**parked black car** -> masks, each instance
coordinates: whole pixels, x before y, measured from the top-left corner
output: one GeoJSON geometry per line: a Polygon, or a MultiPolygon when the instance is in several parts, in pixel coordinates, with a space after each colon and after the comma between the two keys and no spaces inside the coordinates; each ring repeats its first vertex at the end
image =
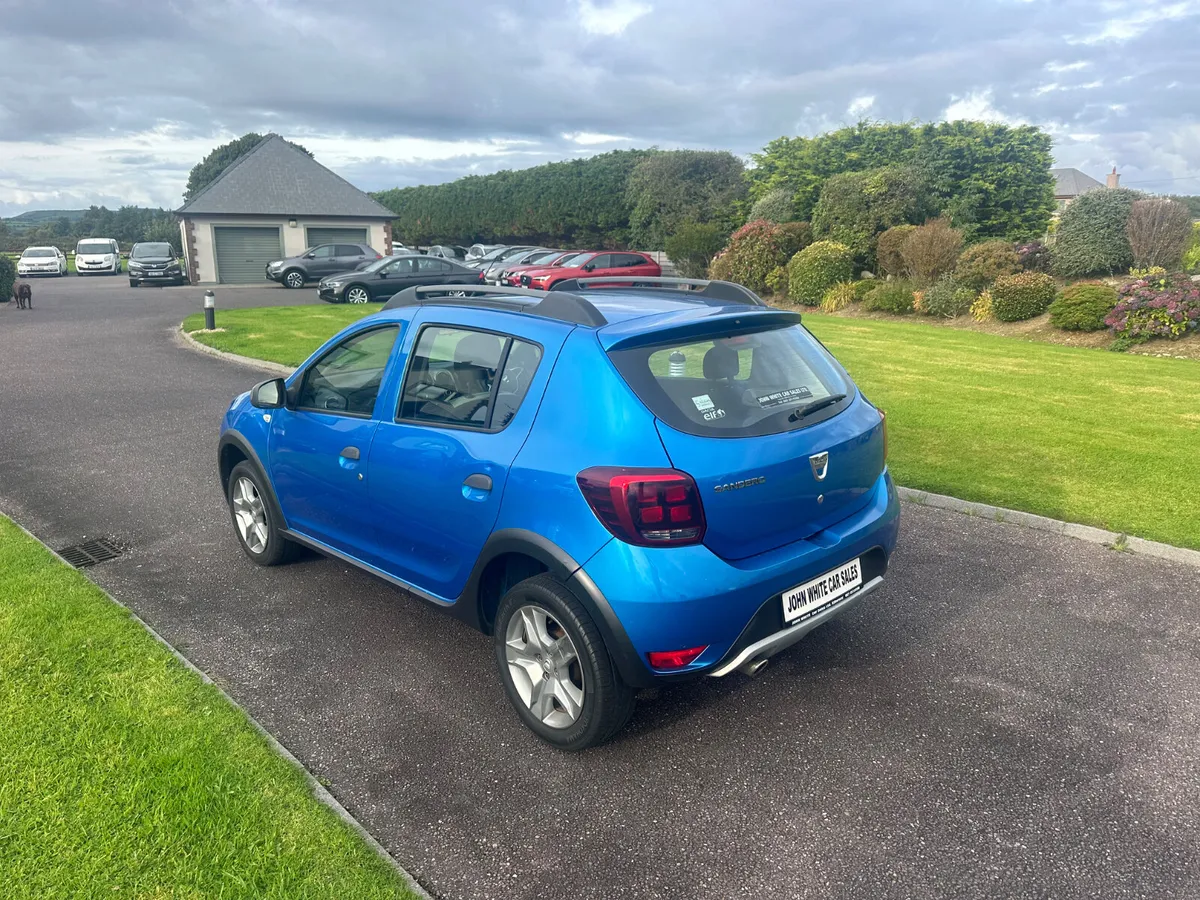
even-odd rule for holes
{"type": "Polygon", "coordinates": [[[413,254],[409,256],[383,258],[359,270],[326,277],[319,284],[319,296],[326,301],[361,304],[370,301],[384,301],[405,288],[416,285],[445,284],[478,284],[481,272],[447,260],[429,256],[413,254]]]}
{"type": "Polygon", "coordinates": [[[330,243],[310,248],[302,255],[269,263],[266,268],[266,277],[270,280],[282,283],[286,288],[302,288],[307,281],[318,280],[328,275],[354,270],[360,266],[382,258],[381,254],[365,244],[351,243],[330,243]]]}
{"type": "Polygon", "coordinates": [[[166,242],[140,242],[134,244],[130,252],[128,263],[129,285],[135,287],[149,283],[183,285],[187,280],[182,264],[172,245],[166,242]]]}

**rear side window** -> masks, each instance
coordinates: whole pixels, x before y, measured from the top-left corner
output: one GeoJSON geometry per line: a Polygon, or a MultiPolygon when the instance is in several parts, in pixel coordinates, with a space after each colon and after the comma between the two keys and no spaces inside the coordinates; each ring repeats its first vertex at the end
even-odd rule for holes
{"type": "Polygon", "coordinates": [[[506,426],[521,404],[541,358],[542,350],[535,344],[496,334],[446,326],[427,326],[422,331],[412,354],[398,412],[398,419],[437,425],[499,430],[506,426]]]}
{"type": "Polygon", "coordinates": [[[360,245],[335,245],[335,255],[340,257],[347,256],[358,256],[365,255],[364,250],[360,245]]]}
{"type": "Polygon", "coordinates": [[[615,366],[649,409],[673,428],[691,434],[727,437],[771,434],[800,428],[839,412],[853,392],[853,387],[835,360],[800,324],[789,326],[616,351],[611,354],[615,366]]]}

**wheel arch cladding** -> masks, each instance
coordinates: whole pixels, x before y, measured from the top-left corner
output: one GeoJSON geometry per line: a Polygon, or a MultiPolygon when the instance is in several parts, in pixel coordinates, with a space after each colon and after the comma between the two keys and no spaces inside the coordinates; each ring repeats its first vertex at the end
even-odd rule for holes
{"type": "Polygon", "coordinates": [[[274,488],[258,455],[246,439],[238,432],[230,430],[225,432],[220,441],[218,452],[218,465],[223,495],[227,497],[229,488],[229,477],[235,467],[241,462],[248,462],[255,470],[260,480],[272,512],[283,528],[287,529],[287,522],[275,493],[274,488]]]}

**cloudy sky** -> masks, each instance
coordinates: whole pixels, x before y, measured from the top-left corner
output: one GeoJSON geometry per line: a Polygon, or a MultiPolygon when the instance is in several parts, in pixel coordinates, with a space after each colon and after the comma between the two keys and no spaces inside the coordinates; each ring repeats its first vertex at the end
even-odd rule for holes
{"type": "Polygon", "coordinates": [[[977,118],[1038,124],[1054,135],[1056,161],[1100,177],[1117,164],[1126,183],[1156,192],[1200,193],[1200,0],[839,0],[492,0],[309,2],[305,0],[0,0],[0,217],[38,208],[75,208],[94,203],[178,206],[188,170],[214,146],[247,131],[275,131],[304,144],[323,162],[366,190],[433,182],[623,147],[725,148],[747,155],[778,135],[812,134],[867,118],[881,120],[977,118]]]}

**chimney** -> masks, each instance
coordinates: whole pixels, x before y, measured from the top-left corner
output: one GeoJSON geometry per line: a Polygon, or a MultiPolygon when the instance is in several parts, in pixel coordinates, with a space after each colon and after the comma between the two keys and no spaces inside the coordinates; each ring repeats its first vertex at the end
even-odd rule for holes
{"type": "Polygon", "coordinates": [[[1107,177],[1107,188],[1114,189],[1120,186],[1120,176],[1117,172],[1115,165],[1112,171],[1107,177]]]}

